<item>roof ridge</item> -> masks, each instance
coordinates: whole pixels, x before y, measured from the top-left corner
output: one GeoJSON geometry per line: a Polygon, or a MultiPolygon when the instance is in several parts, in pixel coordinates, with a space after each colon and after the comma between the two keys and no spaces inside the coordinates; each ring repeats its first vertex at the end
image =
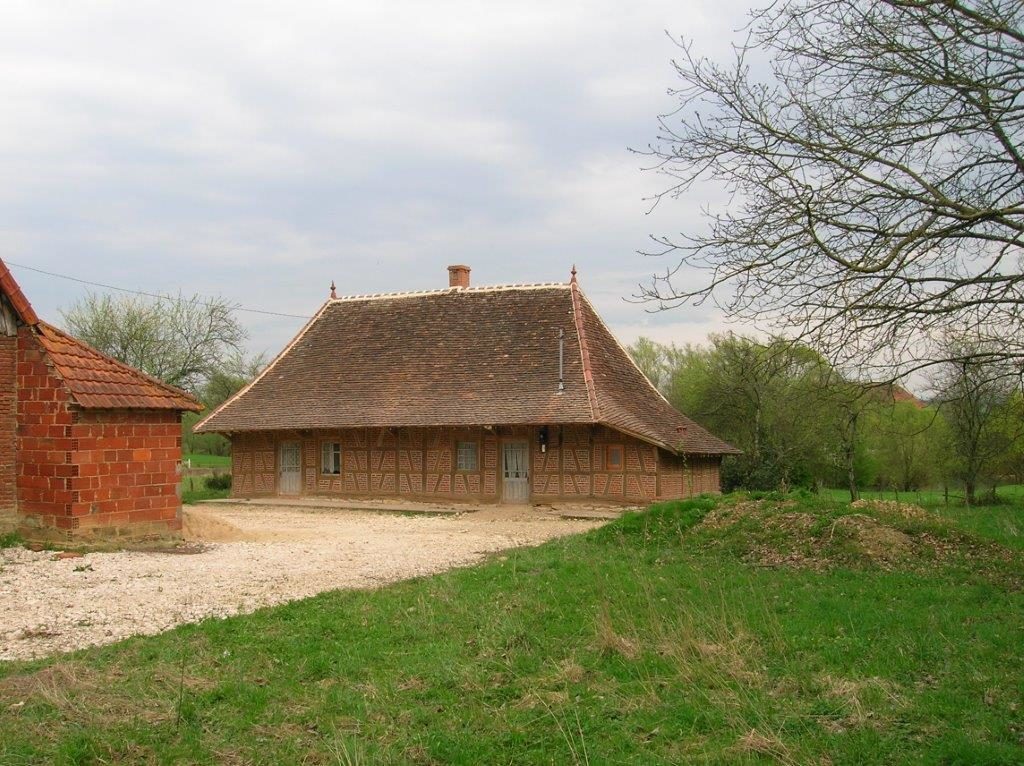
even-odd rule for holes
{"type": "Polygon", "coordinates": [[[561,288],[566,289],[570,286],[564,282],[538,282],[534,283],[514,283],[499,285],[488,285],[464,287],[451,287],[421,290],[358,294],[337,296],[329,299],[327,303],[366,300],[414,297],[448,294],[493,292],[519,290],[561,288]]]}
{"type": "Polygon", "coordinates": [[[632,365],[641,375],[643,379],[652,390],[668,405],[678,412],[676,408],[652,382],[639,366],[628,350],[611,330],[588,298],[584,293],[583,298],[594,315],[606,332],[613,340],[632,365]]]}
{"type": "Polygon", "coordinates": [[[38,320],[37,327],[55,333],[66,341],[83,348],[109,362],[123,369],[127,372],[143,379],[173,394],[184,397],[198,403],[194,397],[186,391],[170,384],[135,367],[113,357],[97,349],[88,343],[47,322],[43,320],[38,320]]]}
{"type": "Polygon", "coordinates": [[[321,316],[329,305],[338,299],[327,299],[296,335],[271,361],[255,378],[219,405],[211,412],[193,426],[193,431],[203,427],[214,418],[225,408],[249,390],[264,377],[268,374],[273,367],[296,345],[321,316]]]}
{"type": "Polygon", "coordinates": [[[581,292],[574,276],[570,284],[573,315],[579,341],[584,380],[587,390],[592,418],[595,422],[599,422],[600,409],[597,394],[596,386],[593,379],[593,374],[585,330],[582,320],[580,298],[581,292]]]}

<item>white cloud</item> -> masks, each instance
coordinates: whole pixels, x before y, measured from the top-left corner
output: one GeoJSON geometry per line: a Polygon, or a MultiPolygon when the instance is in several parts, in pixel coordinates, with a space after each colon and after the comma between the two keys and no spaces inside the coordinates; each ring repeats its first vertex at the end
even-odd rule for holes
{"type": "MultiPolygon", "coordinates": [[[[637,169],[644,163],[625,149],[642,146],[654,136],[654,116],[670,106],[672,44],[663,31],[695,37],[704,50],[722,50],[745,14],[745,3],[654,0],[635,2],[380,2],[83,2],[6,2],[0,32],[0,253],[8,260],[128,287],[221,293],[247,305],[298,313],[315,311],[333,278],[349,293],[443,285],[446,262],[469,262],[478,283],[565,279],[573,262],[597,307],[626,339],[641,333],[681,343],[722,323],[711,309],[652,316],[622,300],[662,264],[636,255],[650,233],[670,233],[700,224],[697,207],[708,197],[701,193],[647,215],[648,198],[664,181],[637,169]]],[[[85,288],[18,271],[42,314],[53,318],[85,288]]],[[[294,322],[249,317],[256,347],[276,350],[295,329],[294,322]]]]}

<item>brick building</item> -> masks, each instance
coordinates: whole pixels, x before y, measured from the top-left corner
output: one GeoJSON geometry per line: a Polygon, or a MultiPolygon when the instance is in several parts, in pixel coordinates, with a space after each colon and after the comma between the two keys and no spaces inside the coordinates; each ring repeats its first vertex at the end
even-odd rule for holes
{"type": "Polygon", "coordinates": [[[186,394],[106,356],[39,319],[4,263],[0,263],[0,513],[15,516],[20,530],[28,538],[68,541],[101,537],[138,538],[176,534],[181,526],[181,504],[178,492],[181,450],[181,411],[199,411],[200,405],[186,394]]]}
{"type": "Polygon", "coordinates": [[[470,288],[468,266],[449,266],[449,288],[434,291],[343,297],[332,296],[258,378],[197,425],[196,431],[224,433],[232,442],[233,495],[243,497],[266,495],[398,496],[425,499],[524,502],[579,500],[638,502],[718,491],[721,458],[737,451],[674,409],[650,384],[593,309],[573,276],[569,283],[470,288]]]}

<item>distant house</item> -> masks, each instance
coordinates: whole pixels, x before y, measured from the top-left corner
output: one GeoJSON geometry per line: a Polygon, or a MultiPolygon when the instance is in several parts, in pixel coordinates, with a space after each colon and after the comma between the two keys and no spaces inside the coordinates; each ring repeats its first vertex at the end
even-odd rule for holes
{"type": "Polygon", "coordinates": [[[181,412],[202,409],[189,395],[106,356],[39,319],[4,263],[0,263],[0,512],[17,515],[21,531],[29,538],[65,541],[102,537],[137,538],[175,534],[181,527],[181,501],[178,493],[181,450],[181,412]]]}
{"type": "Polygon", "coordinates": [[[641,502],[718,491],[721,457],[737,451],[673,408],[649,383],[579,289],[574,270],[571,282],[470,288],[468,266],[451,266],[446,290],[340,297],[333,295],[259,377],[197,425],[196,431],[223,433],[232,443],[233,495],[245,497],[263,495],[397,496],[428,499],[518,503],[575,500],[641,502]]]}
{"type": "Polygon", "coordinates": [[[906,389],[899,385],[894,383],[867,383],[866,387],[877,400],[884,404],[894,404],[909,403],[918,409],[924,409],[928,405],[906,389]]]}

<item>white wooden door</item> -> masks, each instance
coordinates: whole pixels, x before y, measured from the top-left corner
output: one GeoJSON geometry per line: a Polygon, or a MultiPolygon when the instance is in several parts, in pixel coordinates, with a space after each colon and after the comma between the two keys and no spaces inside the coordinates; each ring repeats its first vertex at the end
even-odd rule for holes
{"type": "Polygon", "coordinates": [[[529,446],[527,442],[505,442],[502,449],[502,501],[508,503],[528,503],[530,494],[529,477],[529,446]]]}
{"type": "Polygon", "coordinates": [[[284,495],[299,495],[301,478],[300,476],[301,456],[300,444],[296,442],[283,442],[280,446],[278,493],[284,495]]]}

